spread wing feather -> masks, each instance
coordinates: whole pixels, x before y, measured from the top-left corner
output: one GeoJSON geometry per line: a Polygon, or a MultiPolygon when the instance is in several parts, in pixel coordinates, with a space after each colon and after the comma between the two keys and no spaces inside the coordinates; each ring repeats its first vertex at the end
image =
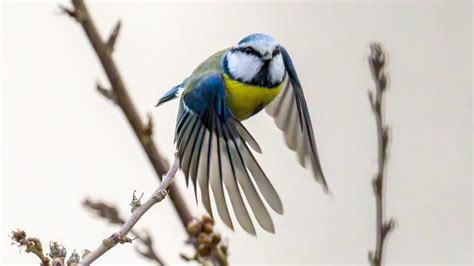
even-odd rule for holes
{"type": "Polygon", "coordinates": [[[325,192],[330,193],[328,186],[323,173],[317,151],[311,120],[302,88],[292,61],[288,53],[281,45],[280,49],[288,76],[285,85],[280,93],[266,109],[269,115],[273,116],[276,124],[284,133],[286,145],[298,154],[298,161],[304,168],[308,157],[314,175],[316,180],[322,184],[325,192]]]}
{"type": "Polygon", "coordinates": [[[227,105],[223,80],[220,73],[212,73],[204,76],[194,84],[193,88],[183,94],[180,105],[175,138],[179,157],[181,162],[181,168],[186,178],[186,183],[191,178],[195,191],[199,184],[201,195],[201,200],[206,210],[212,215],[209,186],[213,193],[218,213],[224,223],[233,229],[233,223],[227,206],[226,193],[229,198],[237,220],[244,230],[251,234],[256,234],[255,229],[241,193],[242,190],[249,205],[259,224],[267,231],[274,232],[274,226],[271,218],[260,196],[259,192],[277,213],[283,213],[282,203],[274,188],[250,151],[249,147],[260,153],[260,148],[255,140],[240,122],[234,118],[227,105]]]}

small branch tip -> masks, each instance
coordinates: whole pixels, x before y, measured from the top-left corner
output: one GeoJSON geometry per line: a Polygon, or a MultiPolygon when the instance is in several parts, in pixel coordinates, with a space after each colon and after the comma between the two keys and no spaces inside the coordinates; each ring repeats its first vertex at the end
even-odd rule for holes
{"type": "Polygon", "coordinates": [[[75,19],[76,19],[76,13],[74,9],[69,8],[62,5],[58,5],[58,9],[59,7],[60,14],[64,14],[69,16],[75,19]]]}
{"type": "Polygon", "coordinates": [[[109,37],[106,45],[107,47],[108,52],[111,53],[114,51],[116,42],[121,28],[121,20],[118,20],[113,29],[109,37]]]}
{"type": "Polygon", "coordinates": [[[104,87],[97,81],[96,84],[96,88],[99,93],[106,98],[116,104],[117,104],[117,98],[115,93],[112,89],[108,89],[104,87]]]}
{"type": "Polygon", "coordinates": [[[130,204],[131,208],[131,212],[133,213],[137,208],[141,206],[141,200],[144,194],[143,192],[138,199],[136,196],[136,190],[134,190],[133,193],[132,200],[130,204]]]}
{"type": "Polygon", "coordinates": [[[153,121],[151,113],[147,113],[147,121],[144,130],[144,134],[149,137],[151,137],[153,133],[153,121]]]}
{"type": "Polygon", "coordinates": [[[60,14],[63,14],[67,15],[72,18],[78,22],[82,22],[85,21],[86,15],[82,12],[79,10],[75,8],[69,8],[62,5],[59,5],[58,8],[59,8],[60,14]]]}

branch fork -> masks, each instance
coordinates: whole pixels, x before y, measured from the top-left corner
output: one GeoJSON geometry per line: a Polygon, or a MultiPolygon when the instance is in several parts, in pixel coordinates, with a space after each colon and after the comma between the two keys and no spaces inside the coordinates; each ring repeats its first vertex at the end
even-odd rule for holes
{"type": "Polygon", "coordinates": [[[112,89],[108,89],[104,87],[97,81],[96,86],[97,91],[103,96],[107,99],[111,101],[115,104],[117,104],[117,97],[113,90],[112,89]]]}
{"type": "Polygon", "coordinates": [[[168,173],[164,176],[162,181],[159,186],[155,191],[149,198],[148,200],[134,210],[130,218],[124,223],[120,229],[109,237],[103,240],[100,246],[93,251],[87,254],[80,263],[80,265],[89,265],[112,248],[118,244],[129,243],[133,241],[127,235],[132,229],[139,220],[152,206],[161,201],[165,198],[167,194],[167,190],[172,183],[175,176],[179,168],[179,159],[180,158],[176,157],[174,162],[168,173]]]}
{"type": "MultiPolygon", "coordinates": [[[[140,245],[135,244],[134,248],[139,254],[148,259],[152,261],[158,265],[165,265],[162,259],[158,253],[154,248],[153,237],[152,239],[151,233],[147,230],[140,231],[134,228],[129,232],[134,236],[131,240],[140,244],[140,245]]],[[[116,207],[112,205],[105,202],[100,201],[96,201],[89,199],[85,199],[83,202],[83,206],[91,211],[100,218],[104,219],[110,223],[119,226],[123,225],[126,221],[119,213],[116,207]]],[[[135,203],[130,205],[135,205],[137,207],[141,206],[141,202],[137,205],[135,201],[140,201],[143,195],[143,192],[139,198],[135,197],[135,192],[134,190],[132,201],[132,203],[135,202],[135,203]]],[[[85,257],[86,253],[82,255],[85,257]]]]}
{"type": "Polygon", "coordinates": [[[82,11],[76,8],[74,9],[68,8],[62,5],[59,5],[59,8],[62,13],[67,15],[75,20],[80,23],[84,21],[86,17],[82,11]]]}

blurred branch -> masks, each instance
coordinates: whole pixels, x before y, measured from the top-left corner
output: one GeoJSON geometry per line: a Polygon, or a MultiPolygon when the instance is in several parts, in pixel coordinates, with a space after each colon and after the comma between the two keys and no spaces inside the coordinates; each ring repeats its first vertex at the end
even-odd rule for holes
{"type": "Polygon", "coordinates": [[[153,247],[154,246],[153,242],[153,238],[151,237],[151,233],[147,230],[143,230],[143,233],[140,233],[135,230],[130,231],[142,244],[143,248],[138,247],[136,246],[134,247],[136,252],[140,254],[142,256],[152,261],[154,261],[159,265],[165,265],[165,264],[153,247]]]}
{"type": "MultiPolygon", "coordinates": [[[[105,43],[99,34],[83,0],[71,0],[75,9],[70,9],[65,7],[61,7],[64,13],[74,18],[81,25],[100,61],[112,87],[110,91],[98,85],[98,90],[109,99],[113,99],[122,110],[140,142],[159,179],[167,172],[168,166],[165,159],[160,154],[153,140],[149,134],[150,130],[144,124],[128,93],[120,74],[112,57],[112,51],[118,35],[121,23],[117,23],[108,41],[105,43]]],[[[173,184],[169,195],[184,227],[192,220],[192,216],[177,187],[173,184]]]]}
{"type": "MultiPolygon", "coordinates": [[[[109,237],[103,240],[99,247],[95,250],[87,254],[80,263],[82,265],[89,265],[112,248],[119,243],[121,244],[133,242],[131,238],[126,235],[131,231],[133,227],[140,219],[152,206],[161,201],[166,197],[168,188],[172,183],[174,177],[179,169],[179,159],[175,158],[173,165],[165,176],[159,186],[149,198],[148,200],[136,207],[131,216],[121,227],[120,229],[109,237]]],[[[117,216],[113,216],[112,218],[114,222],[122,222],[117,216]]]]}
{"type": "Polygon", "coordinates": [[[389,131],[388,126],[384,124],[383,113],[383,95],[387,88],[387,75],[385,71],[386,55],[380,43],[372,43],[370,46],[371,52],[369,58],[369,64],[375,85],[375,97],[373,92],[369,90],[369,100],[375,117],[378,142],[378,170],[372,182],[376,203],[376,246],[374,251],[369,251],[369,260],[372,266],[382,266],[383,258],[384,243],[388,234],[394,227],[395,221],[391,218],[386,221],[384,217],[384,180],[386,167],[387,153],[387,148],[389,140],[389,131]]]}
{"type": "MultiPolygon", "coordinates": [[[[82,27],[93,48],[96,53],[111,84],[111,89],[107,89],[99,85],[97,87],[98,91],[107,98],[117,104],[122,110],[140,142],[159,179],[165,174],[168,167],[165,159],[160,155],[152,138],[153,128],[152,118],[149,114],[147,124],[143,123],[126,89],[120,74],[112,58],[112,54],[118,35],[120,31],[121,23],[117,23],[107,42],[103,41],[91,17],[83,0],[71,0],[75,9],[71,9],[64,7],[60,7],[64,13],[75,19],[82,27]]],[[[192,216],[179,191],[175,185],[171,185],[169,195],[176,211],[179,216],[183,226],[188,229],[190,224],[193,220],[192,216]]],[[[222,243],[219,236],[219,240],[209,247],[211,252],[205,256],[196,255],[195,258],[206,258],[205,263],[210,261],[215,265],[228,265],[227,260],[227,245],[222,243]]],[[[86,262],[91,262],[108,250],[106,246],[101,245],[93,254],[93,256],[87,256],[86,262]]],[[[198,254],[199,249],[199,241],[190,241],[198,254]]],[[[187,230],[189,238],[191,240],[196,237],[187,230]]],[[[116,238],[112,242],[116,244],[116,238]]],[[[139,251],[143,256],[145,253],[139,251]]],[[[152,254],[146,254],[152,257],[152,254]]]]}
{"type": "MultiPolygon", "coordinates": [[[[112,205],[102,201],[94,201],[90,199],[85,199],[82,204],[86,208],[92,211],[95,215],[108,221],[109,223],[120,226],[124,224],[125,220],[120,216],[119,212],[116,207],[112,205]]],[[[159,265],[164,265],[163,259],[160,257],[153,247],[153,239],[148,231],[144,231],[143,233],[139,233],[137,230],[132,228],[130,232],[133,238],[140,242],[144,248],[139,248],[135,247],[135,250],[141,255],[146,258],[155,262],[159,265]]]]}

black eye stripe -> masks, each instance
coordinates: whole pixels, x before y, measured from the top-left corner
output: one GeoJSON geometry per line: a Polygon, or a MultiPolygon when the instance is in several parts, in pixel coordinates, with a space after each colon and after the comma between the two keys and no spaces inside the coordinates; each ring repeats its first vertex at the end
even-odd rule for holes
{"type": "MultiPolygon", "coordinates": [[[[241,51],[242,53],[255,55],[257,57],[261,58],[263,55],[251,47],[240,47],[233,50],[241,51]]],[[[273,50],[272,55],[272,57],[277,55],[281,52],[280,51],[279,47],[277,47],[273,50]]]]}
{"type": "Polygon", "coordinates": [[[247,54],[251,54],[256,56],[258,57],[262,57],[262,55],[257,51],[250,47],[241,47],[237,49],[239,51],[247,54]]]}

